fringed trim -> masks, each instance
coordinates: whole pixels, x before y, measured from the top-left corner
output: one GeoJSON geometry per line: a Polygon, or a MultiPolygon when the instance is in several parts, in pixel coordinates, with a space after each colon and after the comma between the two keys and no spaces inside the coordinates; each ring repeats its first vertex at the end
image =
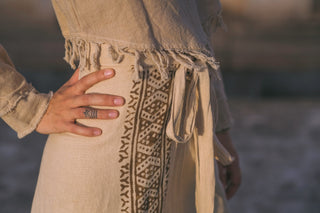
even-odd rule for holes
{"type": "Polygon", "coordinates": [[[228,29],[226,25],[223,20],[222,13],[222,9],[216,14],[211,16],[203,23],[203,27],[207,34],[210,35],[212,33],[216,32],[217,28],[220,27],[225,31],[228,31],[228,29]]]}
{"type": "MultiPolygon", "coordinates": [[[[219,64],[212,55],[209,50],[206,49],[202,51],[186,50],[180,50],[174,49],[166,50],[146,49],[140,50],[136,48],[122,47],[112,45],[107,41],[103,41],[99,42],[86,40],[79,37],[72,37],[70,38],[66,38],[65,45],[65,55],[64,59],[70,64],[73,69],[76,69],[75,61],[79,61],[79,66],[80,72],[84,72],[86,70],[100,70],[100,63],[99,59],[101,54],[101,44],[106,45],[108,52],[114,63],[121,63],[126,53],[135,56],[134,72],[134,78],[138,79],[141,72],[145,69],[141,59],[143,56],[152,60],[157,67],[161,75],[161,78],[165,80],[169,78],[169,67],[172,59],[174,60],[186,68],[195,71],[201,71],[209,66],[213,68],[214,72],[218,70],[219,64]]],[[[219,79],[219,75],[215,72],[214,76],[219,79]]]]}
{"type": "Polygon", "coordinates": [[[75,61],[79,61],[79,70],[90,69],[92,65],[94,69],[100,69],[100,65],[99,58],[101,51],[101,46],[99,43],[93,42],[88,42],[82,39],[74,38],[69,38],[71,39],[66,39],[65,44],[65,55],[64,60],[69,63],[72,68],[76,69],[75,61]]]}

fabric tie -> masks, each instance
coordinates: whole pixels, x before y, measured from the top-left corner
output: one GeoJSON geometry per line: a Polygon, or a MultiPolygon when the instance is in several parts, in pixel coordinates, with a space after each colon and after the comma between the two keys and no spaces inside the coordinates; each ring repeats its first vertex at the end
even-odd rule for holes
{"type": "Polygon", "coordinates": [[[195,143],[196,165],[196,204],[197,212],[202,213],[212,213],[214,208],[215,177],[214,170],[214,157],[224,165],[228,165],[233,161],[233,157],[228,152],[219,141],[214,132],[213,121],[210,99],[210,79],[208,67],[206,66],[202,69],[193,69],[191,75],[186,67],[181,67],[177,69],[175,74],[172,91],[172,96],[170,116],[166,129],[167,136],[178,143],[186,143],[193,137],[195,143]]]}

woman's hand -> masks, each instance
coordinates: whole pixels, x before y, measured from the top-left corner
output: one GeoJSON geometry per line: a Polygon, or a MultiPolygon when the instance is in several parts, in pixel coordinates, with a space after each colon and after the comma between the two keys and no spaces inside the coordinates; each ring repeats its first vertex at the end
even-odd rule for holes
{"type": "Polygon", "coordinates": [[[232,141],[228,131],[224,132],[222,132],[216,134],[219,140],[223,145],[235,159],[231,164],[227,166],[223,166],[222,164],[218,162],[219,173],[220,179],[224,187],[226,193],[227,199],[229,199],[235,194],[239,187],[241,183],[241,172],[239,164],[239,158],[237,153],[232,143],[232,141]]]}
{"type": "Polygon", "coordinates": [[[75,123],[75,119],[113,119],[119,117],[119,111],[112,109],[97,109],[90,107],[90,105],[103,106],[119,106],[123,105],[125,101],[123,97],[106,94],[99,94],[95,93],[85,94],[85,91],[98,82],[114,77],[115,73],[113,69],[105,69],[91,73],[79,80],[78,81],[79,74],[79,70],[76,70],[72,77],[59,89],[54,94],[50,101],[46,112],[36,128],[37,132],[44,134],[68,132],[84,136],[96,136],[101,135],[102,131],[101,129],[93,127],[87,127],[75,123]]]}

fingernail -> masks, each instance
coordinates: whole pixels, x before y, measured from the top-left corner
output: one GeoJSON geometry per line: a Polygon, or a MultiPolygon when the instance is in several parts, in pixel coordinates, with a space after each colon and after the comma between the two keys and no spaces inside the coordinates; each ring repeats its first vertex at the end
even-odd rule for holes
{"type": "Polygon", "coordinates": [[[113,70],[109,69],[108,69],[104,71],[104,75],[107,77],[111,76],[114,72],[113,70]]]}
{"type": "Polygon", "coordinates": [[[122,98],[115,98],[113,101],[115,105],[123,105],[124,103],[124,99],[122,98]]]}
{"type": "Polygon", "coordinates": [[[100,136],[102,132],[100,131],[102,130],[94,130],[93,134],[94,132],[94,135],[98,136],[99,134],[100,136]]]}
{"type": "Polygon", "coordinates": [[[116,111],[111,111],[110,113],[109,111],[109,115],[111,118],[115,118],[118,117],[118,112],[116,111]]]}

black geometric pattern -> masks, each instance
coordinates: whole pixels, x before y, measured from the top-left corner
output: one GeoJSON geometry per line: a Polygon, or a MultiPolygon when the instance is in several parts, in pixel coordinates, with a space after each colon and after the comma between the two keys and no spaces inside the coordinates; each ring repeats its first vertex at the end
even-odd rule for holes
{"type": "Polygon", "coordinates": [[[146,70],[141,73],[139,80],[133,81],[133,85],[130,94],[124,127],[124,131],[121,138],[121,146],[119,152],[120,173],[121,201],[121,212],[132,213],[132,212],[139,213],[158,213],[162,212],[163,202],[166,195],[170,165],[171,147],[173,141],[166,136],[165,129],[169,111],[170,95],[170,90],[172,81],[171,74],[169,80],[162,80],[159,72],[155,69],[146,70]]]}

